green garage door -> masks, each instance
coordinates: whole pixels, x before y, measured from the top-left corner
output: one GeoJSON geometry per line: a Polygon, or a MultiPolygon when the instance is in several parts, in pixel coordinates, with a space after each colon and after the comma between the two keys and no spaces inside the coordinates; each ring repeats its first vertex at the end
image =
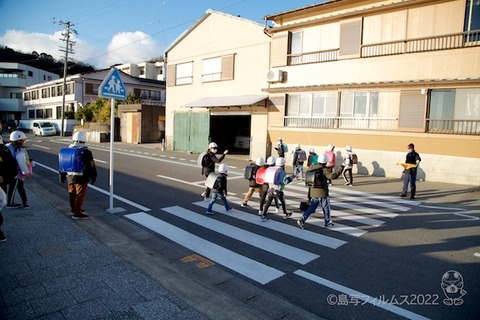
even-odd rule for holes
{"type": "Polygon", "coordinates": [[[210,121],[210,112],[178,112],[174,114],[174,142],[173,149],[180,151],[190,151],[196,153],[200,153],[207,150],[209,141],[210,121]]]}

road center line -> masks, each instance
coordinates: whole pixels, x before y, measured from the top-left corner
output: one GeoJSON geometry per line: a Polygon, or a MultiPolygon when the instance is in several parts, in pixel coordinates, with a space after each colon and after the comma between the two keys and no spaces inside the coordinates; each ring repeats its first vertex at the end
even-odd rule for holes
{"type": "Polygon", "coordinates": [[[37,147],[43,149],[50,150],[51,148],[39,145],[33,144],[32,145],[32,146],[37,147]]]}

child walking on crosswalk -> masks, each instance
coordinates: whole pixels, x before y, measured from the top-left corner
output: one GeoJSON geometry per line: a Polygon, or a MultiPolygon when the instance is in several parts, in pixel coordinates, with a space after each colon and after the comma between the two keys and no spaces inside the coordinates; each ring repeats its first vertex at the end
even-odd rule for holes
{"type": "Polygon", "coordinates": [[[228,164],[221,164],[219,167],[219,174],[213,186],[212,191],[212,198],[209,203],[207,209],[206,214],[211,215],[213,214],[212,208],[218,196],[222,200],[224,205],[227,212],[230,212],[232,209],[226,198],[227,194],[227,180],[228,164]]]}
{"type": "Polygon", "coordinates": [[[307,172],[314,172],[314,178],[309,188],[309,193],[311,197],[310,205],[303,215],[301,219],[297,221],[297,225],[301,228],[304,229],[306,221],[310,215],[316,211],[316,210],[320,203],[325,217],[325,227],[330,227],[334,225],[331,220],[328,180],[335,179],[341,174],[345,166],[343,165],[332,172],[330,170],[326,165],[328,161],[328,158],[326,154],[320,155],[318,160],[319,164],[311,166],[307,172]]]}

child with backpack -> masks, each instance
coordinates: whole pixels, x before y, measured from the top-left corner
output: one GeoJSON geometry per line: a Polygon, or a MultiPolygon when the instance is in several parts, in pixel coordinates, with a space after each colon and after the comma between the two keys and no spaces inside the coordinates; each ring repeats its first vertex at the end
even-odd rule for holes
{"type": "Polygon", "coordinates": [[[23,209],[30,209],[27,199],[26,190],[25,192],[24,183],[25,179],[31,177],[33,173],[33,165],[26,149],[25,148],[25,143],[27,139],[26,135],[21,131],[13,131],[10,135],[10,143],[6,145],[16,161],[18,170],[14,181],[9,186],[7,208],[16,208],[20,207],[23,209]],[[15,204],[15,191],[18,190],[22,203],[23,205],[15,204]]]}
{"type": "Polygon", "coordinates": [[[274,184],[268,191],[268,197],[261,216],[261,220],[264,222],[268,220],[267,215],[269,207],[273,199],[276,198],[280,201],[284,215],[283,219],[288,219],[292,214],[291,212],[287,212],[285,199],[283,191],[285,185],[289,183],[293,180],[293,176],[287,176],[284,168],[285,164],[285,158],[278,158],[275,162],[275,167],[269,167],[265,175],[265,182],[274,184]]]}
{"type": "Polygon", "coordinates": [[[227,180],[228,164],[221,164],[219,167],[219,175],[217,176],[212,188],[212,198],[209,203],[205,214],[211,215],[215,213],[211,210],[216,200],[219,196],[225,206],[226,212],[230,212],[232,209],[226,198],[227,194],[227,180]]]}
{"type": "Polygon", "coordinates": [[[330,227],[334,225],[331,220],[330,207],[328,180],[335,179],[340,175],[344,168],[344,164],[333,172],[327,167],[328,158],[326,154],[320,155],[318,160],[319,164],[312,166],[307,172],[307,176],[306,183],[309,187],[311,199],[310,205],[303,215],[301,219],[297,221],[297,225],[302,229],[304,229],[306,221],[310,215],[316,211],[317,207],[321,204],[325,219],[325,227],[330,227]],[[313,173],[313,180],[308,179],[311,177],[310,173],[313,173]]]}
{"type": "Polygon", "coordinates": [[[351,147],[347,145],[344,149],[348,152],[347,153],[345,157],[345,167],[343,172],[342,173],[345,183],[344,185],[353,186],[353,176],[352,171],[354,163],[355,164],[357,164],[358,160],[357,156],[353,151],[351,147]],[[347,175],[348,173],[348,177],[347,179],[347,175]]]}
{"type": "Polygon", "coordinates": [[[260,158],[257,158],[256,162],[251,164],[245,168],[245,173],[244,177],[249,181],[249,188],[243,200],[241,207],[248,207],[248,202],[249,200],[252,196],[254,192],[258,193],[261,198],[262,194],[262,185],[258,184],[256,181],[256,172],[257,172],[259,168],[263,167],[263,166],[265,162],[263,158],[259,157],[260,158]]]}

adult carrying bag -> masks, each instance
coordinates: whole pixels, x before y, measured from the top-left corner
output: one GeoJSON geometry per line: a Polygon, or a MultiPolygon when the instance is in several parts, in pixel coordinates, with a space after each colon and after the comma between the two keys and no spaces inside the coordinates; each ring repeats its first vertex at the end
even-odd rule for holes
{"type": "Polygon", "coordinates": [[[84,172],[85,166],[83,160],[83,154],[86,149],[85,147],[81,148],[61,148],[58,159],[59,161],[59,172],[66,173],[73,175],[83,175],[83,170],[84,172]]]}

